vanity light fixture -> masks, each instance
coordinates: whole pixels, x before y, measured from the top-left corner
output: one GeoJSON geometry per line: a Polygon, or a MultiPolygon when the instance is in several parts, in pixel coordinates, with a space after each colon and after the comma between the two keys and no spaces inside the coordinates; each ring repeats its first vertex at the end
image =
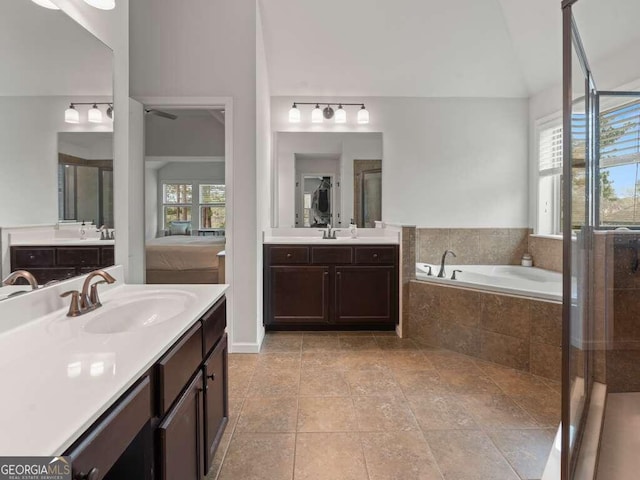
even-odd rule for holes
{"type": "Polygon", "coordinates": [[[329,120],[334,119],[335,124],[343,124],[347,123],[347,113],[344,106],[357,106],[361,107],[357,114],[357,124],[368,124],[370,120],[369,112],[363,103],[335,103],[313,102],[294,102],[292,107],[289,111],[289,123],[301,123],[301,112],[298,105],[313,105],[314,107],[311,112],[311,123],[322,123],[324,119],[329,120]],[[323,110],[320,105],[326,105],[323,110]],[[333,106],[339,107],[335,111],[333,106]]]}
{"type": "Polygon", "coordinates": [[[105,10],[111,10],[115,8],[115,0],[84,0],[87,4],[98,9],[105,10]]]}
{"type": "Polygon", "coordinates": [[[42,7],[53,10],[59,10],[60,8],[51,1],[49,0],[32,0],[33,2],[42,7]]]}
{"type": "Polygon", "coordinates": [[[98,107],[97,108],[97,104],[94,104],[90,110],[89,108],[88,115],[88,121],[91,123],[102,123],[103,118],[102,113],[98,107]]]}
{"type": "Polygon", "coordinates": [[[76,124],[80,123],[80,116],[79,112],[75,107],[78,105],[90,105],[91,107],[88,111],[87,120],[91,123],[103,123],[103,116],[102,112],[98,107],[98,105],[107,105],[108,107],[106,111],[107,117],[113,120],[114,116],[114,110],[112,102],[72,102],[67,110],[65,110],[65,122],[68,123],[76,124]]]}
{"type": "Polygon", "coordinates": [[[300,123],[301,119],[301,115],[300,111],[297,107],[296,102],[295,104],[294,102],[292,107],[289,111],[289,122],[292,123],[300,123]]]}
{"type": "Polygon", "coordinates": [[[357,116],[357,123],[360,124],[368,124],[369,122],[369,113],[367,109],[366,109],[364,105],[362,105],[361,109],[358,111],[357,116]]]}
{"type": "Polygon", "coordinates": [[[323,121],[323,114],[322,110],[319,105],[320,104],[316,104],[315,108],[312,111],[311,115],[311,119],[312,123],[322,123],[323,121]]]}
{"type": "Polygon", "coordinates": [[[80,122],[80,117],[79,113],[75,108],[74,104],[70,104],[69,108],[65,110],[65,121],[66,123],[77,124],[80,122]]]}

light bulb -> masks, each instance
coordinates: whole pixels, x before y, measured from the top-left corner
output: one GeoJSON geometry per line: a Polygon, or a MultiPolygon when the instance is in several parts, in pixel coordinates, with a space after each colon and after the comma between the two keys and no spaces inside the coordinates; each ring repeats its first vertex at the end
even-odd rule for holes
{"type": "Polygon", "coordinates": [[[115,8],[115,0],[84,0],[87,4],[93,7],[103,10],[111,10],[115,8]]]}
{"type": "Polygon", "coordinates": [[[72,104],[71,104],[69,108],[65,110],[65,121],[66,123],[77,124],[80,122],[80,118],[79,113],[72,104]]]}
{"type": "Polygon", "coordinates": [[[88,111],[88,121],[92,123],[101,123],[103,119],[102,116],[102,112],[98,109],[97,104],[94,104],[92,108],[88,111]]]}
{"type": "Polygon", "coordinates": [[[364,105],[363,104],[361,108],[358,112],[357,117],[357,123],[360,124],[368,124],[369,122],[369,113],[366,109],[364,105]]]}
{"type": "Polygon", "coordinates": [[[294,103],[292,107],[289,112],[289,122],[292,123],[300,123],[301,119],[301,114],[299,109],[298,109],[296,104],[294,103]]]}
{"type": "Polygon", "coordinates": [[[339,124],[343,124],[346,123],[347,118],[346,116],[346,112],[342,106],[343,105],[339,105],[338,109],[335,112],[335,123],[339,124]]]}
{"type": "Polygon", "coordinates": [[[59,7],[49,0],[32,0],[33,2],[42,7],[53,10],[59,10],[59,7]]]}
{"type": "Polygon", "coordinates": [[[323,121],[323,114],[322,110],[319,106],[318,103],[312,111],[311,118],[312,123],[322,123],[323,121]]]}

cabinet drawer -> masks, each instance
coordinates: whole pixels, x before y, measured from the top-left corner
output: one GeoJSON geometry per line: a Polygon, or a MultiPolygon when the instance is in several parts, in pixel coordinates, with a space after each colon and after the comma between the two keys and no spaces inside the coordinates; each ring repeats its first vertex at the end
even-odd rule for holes
{"type": "Polygon", "coordinates": [[[348,264],[352,263],[352,247],[312,247],[312,263],[317,264],[348,264]]]}
{"type": "Polygon", "coordinates": [[[269,247],[270,257],[270,262],[272,265],[281,264],[305,264],[309,263],[309,251],[308,247],[297,247],[284,246],[280,247],[269,247]]]}
{"type": "Polygon", "coordinates": [[[182,338],[157,364],[158,392],[159,402],[158,409],[159,415],[164,414],[172,404],[198,368],[202,360],[202,330],[201,323],[199,322],[193,327],[182,338]]]}
{"type": "Polygon", "coordinates": [[[129,393],[124,395],[107,415],[96,423],[80,441],[70,448],[66,454],[71,458],[73,473],[73,478],[84,478],[93,470],[92,480],[99,480],[105,477],[111,468],[150,419],[151,415],[151,393],[149,377],[145,377],[129,393]]]}
{"type": "Polygon", "coordinates": [[[31,267],[43,267],[54,266],[55,262],[55,249],[51,248],[35,248],[31,249],[25,248],[13,248],[13,257],[12,266],[13,270],[31,267]]]}
{"type": "Polygon", "coordinates": [[[100,265],[99,248],[83,248],[57,248],[57,265],[62,266],[75,266],[79,267],[84,266],[96,266],[100,265]]]}
{"type": "Polygon", "coordinates": [[[388,247],[355,247],[355,264],[394,264],[396,255],[395,254],[396,250],[395,247],[390,246],[388,247]]]}
{"type": "Polygon", "coordinates": [[[114,248],[110,246],[108,247],[102,247],[101,252],[101,259],[100,266],[106,267],[111,266],[115,264],[114,248]]]}
{"type": "Polygon", "coordinates": [[[226,327],[226,298],[223,297],[206,313],[202,319],[203,327],[203,358],[207,355],[223,335],[226,327]]]}

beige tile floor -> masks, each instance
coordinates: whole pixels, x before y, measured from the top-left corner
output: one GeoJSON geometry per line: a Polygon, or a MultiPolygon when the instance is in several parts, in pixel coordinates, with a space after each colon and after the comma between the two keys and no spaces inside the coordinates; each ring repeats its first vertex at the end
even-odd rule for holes
{"type": "Polygon", "coordinates": [[[510,480],[540,479],[560,417],[560,386],[554,382],[445,350],[420,348],[410,340],[399,339],[392,333],[272,333],[267,335],[262,352],[256,355],[236,354],[229,358],[230,419],[208,479],[231,480],[510,480]]]}

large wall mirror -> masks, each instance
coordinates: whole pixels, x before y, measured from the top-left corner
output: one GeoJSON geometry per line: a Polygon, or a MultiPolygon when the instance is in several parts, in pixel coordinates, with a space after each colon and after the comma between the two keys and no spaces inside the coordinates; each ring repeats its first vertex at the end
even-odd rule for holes
{"type": "Polygon", "coordinates": [[[383,146],[382,133],[327,133],[305,132],[278,132],[275,137],[274,214],[272,226],[277,227],[311,228],[331,226],[338,228],[348,226],[352,220],[360,227],[373,228],[382,217],[382,183],[383,167],[382,163],[383,146]]]}
{"type": "MultiPolygon", "coordinates": [[[[44,8],[29,0],[3,0],[0,9],[0,61],[3,73],[0,77],[0,212],[0,275],[4,279],[15,269],[11,259],[11,247],[60,242],[62,236],[68,241],[80,240],[80,233],[76,223],[87,222],[83,240],[94,240],[100,237],[96,227],[103,225],[113,228],[113,126],[116,113],[113,109],[113,54],[111,50],[62,11],[44,8]]],[[[73,274],[72,268],[54,273],[54,265],[33,265],[41,285],[50,280],[67,278],[73,274]]]]}

